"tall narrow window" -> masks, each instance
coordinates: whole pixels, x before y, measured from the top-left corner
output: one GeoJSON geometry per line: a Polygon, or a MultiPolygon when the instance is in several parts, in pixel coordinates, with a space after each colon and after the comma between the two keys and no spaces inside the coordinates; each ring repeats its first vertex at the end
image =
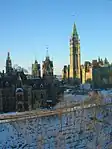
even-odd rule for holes
{"type": "Polygon", "coordinates": [[[44,97],[42,93],[41,94],[41,99],[43,99],[43,97],[44,97]]]}

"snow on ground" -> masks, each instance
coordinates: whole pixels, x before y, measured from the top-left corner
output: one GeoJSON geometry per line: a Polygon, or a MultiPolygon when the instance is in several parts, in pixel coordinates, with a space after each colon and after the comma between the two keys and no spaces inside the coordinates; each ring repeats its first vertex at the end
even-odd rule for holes
{"type": "Polygon", "coordinates": [[[64,107],[69,106],[73,104],[80,103],[80,102],[85,100],[90,96],[86,95],[76,95],[68,94],[64,94],[64,96],[61,102],[58,103],[55,107],[55,108],[59,108],[62,107],[60,108],[64,107]]]}
{"type": "MultiPolygon", "coordinates": [[[[61,114],[63,115],[61,116],[56,114],[56,115],[51,116],[38,117],[30,119],[26,119],[17,121],[13,121],[5,123],[0,123],[0,149],[4,148],[5,149],[18,148],[23,149],[21,148],[28,149],[38,149],[42,148],[47,149],[51,148],[53,149],[57,148],[66,149],[90,149],[90,148],[94,149],[98,148],[107,149],[112,149],[108,147],[111,142],[112,134],[112,130],[111,126],[112,124],[111,105],[107,105],[104,107],[97,107],[85,109],[78,109],[71,112],[61,114]]],[[[61,102],[56,105],[55,108],[58,108],[80,102],[87,99],[88,95],[79,95],[65,94],[64,97],[61,102]]],[[[108,102],[109,102],[110,98],[108,98],[105,96],[104,100],[108,102]]],[[[109,93],[105,91],[104,93],[108,95],[109,95],[109,93]]],[[[11,114],[16,114],[14,113],[8,113],[11,114]]]]}
{"type": "Polygon", "coordinates": [[[95,109],[91,108],[82,110],[80,108],[79,110],[66,113],[63,113],[62,116],[58,115],[39,117],[28,119],[21,120],[17,121],[13,121],[5,123],[0,123],[0,149],[9,149],[13,148],[22,149],[57,149],[95,149],[99,148],[104,149],[112,149],[108,147],[111,142],[112,132],[111,126],[112,122],[111,115],[111,107],[106,105],[104,109],[104,107],[95,107],[95,109]],[[95,116],[95,121],[90,118],[94,118],[95,116]]]}
{"type": "MultiPolygon", "coordinates": [[[[86,95],[77,95],[73,94],[75,95],[71,94],[65,93],[63,99],[62,97],[61,102],[58,103],[54,108],[58,109],[56,108],[62,108],[67,106],[71,106],[73,104],[81,103],[83,101],[91,97],[88,95],[90,94],[86,95]]],[[[102,98],[102,103],[105,103],[103,104],[108,103],[112,103],[112,89],[108,90],[104,90],[98,91],[98,93],[103,96],[101,96],[102,98]]],[[[94,91],[90,91],[92,93],[93,92],[94,95],[94,91]]]]}

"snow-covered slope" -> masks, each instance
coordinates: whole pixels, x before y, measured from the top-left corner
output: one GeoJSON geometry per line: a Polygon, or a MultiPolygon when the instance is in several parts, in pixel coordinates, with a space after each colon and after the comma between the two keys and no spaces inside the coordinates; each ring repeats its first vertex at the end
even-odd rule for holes
{"type": "Polygon", "coordinates": [[[95,149],[98,147],[102,149],[111,149],[112,131],[112,114],[111,116],[112,109],[111,104],[107,106],[90,108],[86,109],[78,110],[72,112],[68,112],[61,115],[47,116],[39,117],[31,119],[26,119],[24,116],[24,120],[19,120],[15,121],[7,122],[0,121],[0,149],[10,149],[14,148],[21,149],[53,149],[57,148],[58,149],[95,149]]]}

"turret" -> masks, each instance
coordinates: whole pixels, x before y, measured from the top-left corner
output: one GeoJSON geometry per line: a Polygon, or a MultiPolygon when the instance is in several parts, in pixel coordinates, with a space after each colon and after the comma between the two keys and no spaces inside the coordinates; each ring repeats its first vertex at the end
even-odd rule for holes
{"type": "Polygon", "coordinates": [[[39,65],[37,60],[36,59],[34,64],[32,64],[32,73],[33,77],[40,77],[41,76],[40,63],[39,65]]]}
{"type": "Polygon", "coordinates": [[[10,56],[10,53],[8,51],[6,62],[6,73],[8,73],[12,72],[12,64],[10,56]]]}
{"type": "Polygon", "coordinates": [[[43,74],[44,78],[46,76],[53,76],[53,61],[51,61],[49,56],[48,53],[48,49],[47,52],[45,61],[43,61],[42,70],[43,68],[43,74]]]}

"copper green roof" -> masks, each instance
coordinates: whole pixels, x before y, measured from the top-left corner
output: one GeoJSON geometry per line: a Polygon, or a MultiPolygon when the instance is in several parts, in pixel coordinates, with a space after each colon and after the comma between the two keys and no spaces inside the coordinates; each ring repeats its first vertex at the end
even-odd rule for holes
{"type": "Polygon", "coordinates": [[[75,23],[74,23],[72,35],[78,38],[78,35],[75,23]]]}

